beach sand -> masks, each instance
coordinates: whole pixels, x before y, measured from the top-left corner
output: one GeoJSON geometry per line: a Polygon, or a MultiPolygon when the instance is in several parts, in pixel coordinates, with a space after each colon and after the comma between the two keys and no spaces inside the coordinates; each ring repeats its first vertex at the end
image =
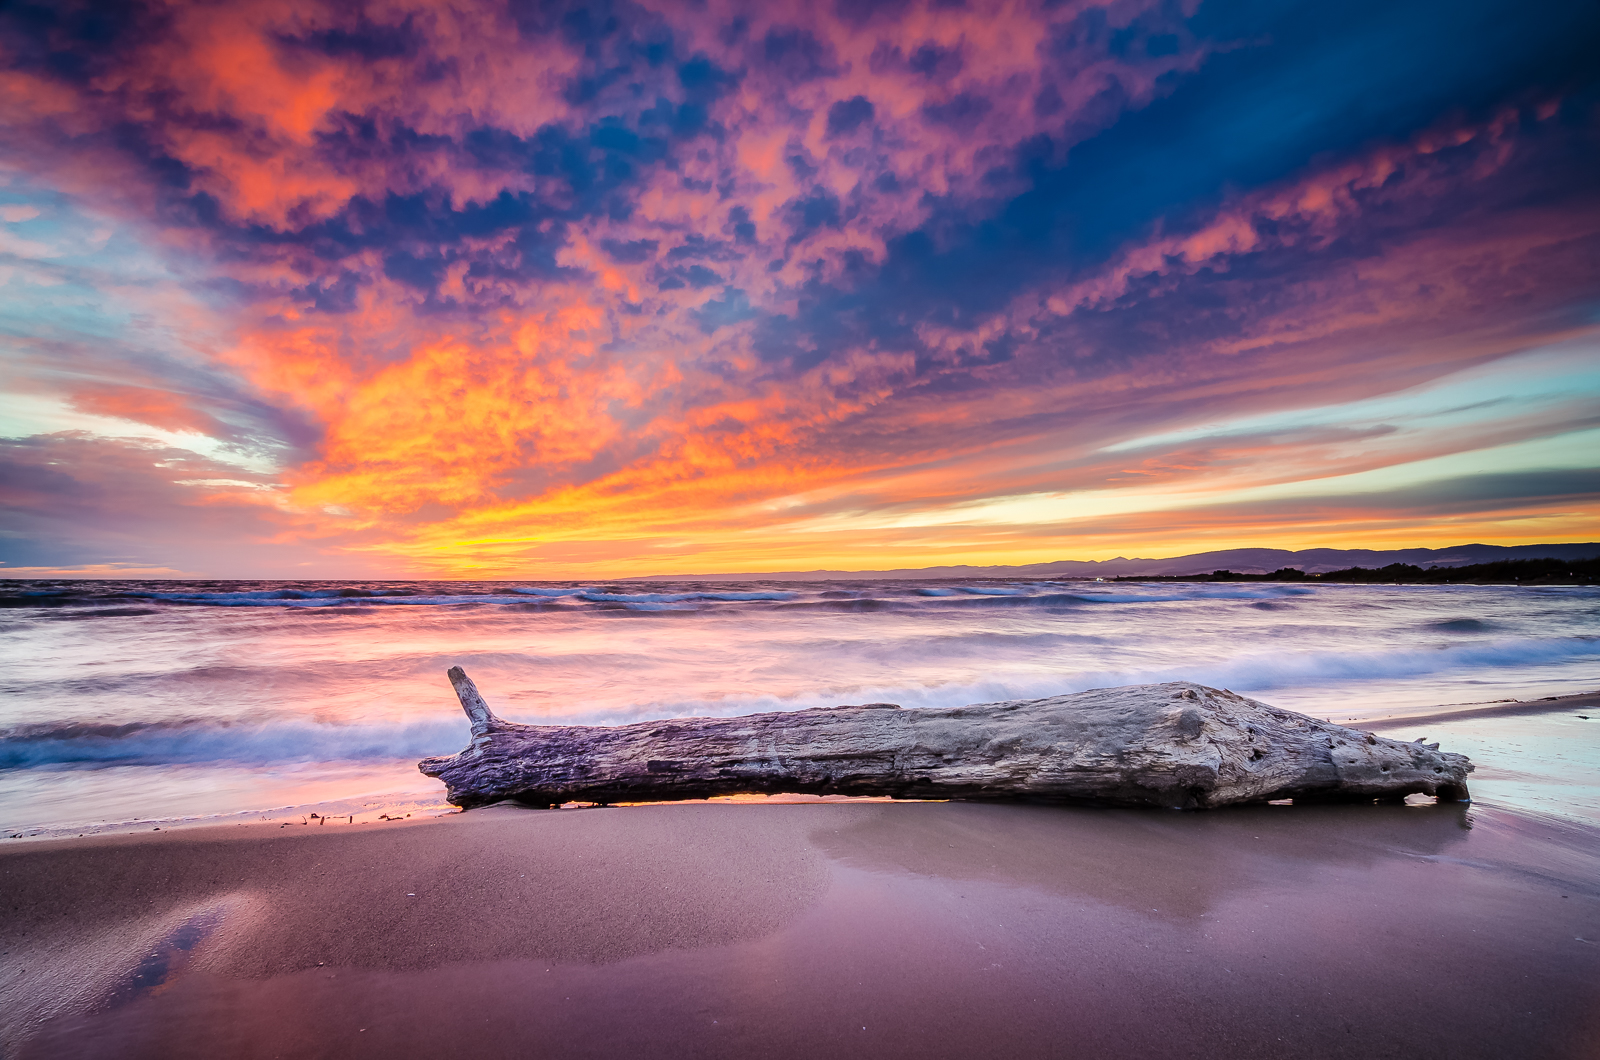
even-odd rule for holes
{"type": "Polygon", "coordinates": [[[234,826],[20,843],[0,850],[0,1055],[11,1057],[910,1057],[1201,1057],[1600,1058],[1600,829],[1489,805],[1260,806],[1199,813],[965,803],[785,804],[690,804],[560,811],[497,806],[438,819],[351,826],[234,826]]]}

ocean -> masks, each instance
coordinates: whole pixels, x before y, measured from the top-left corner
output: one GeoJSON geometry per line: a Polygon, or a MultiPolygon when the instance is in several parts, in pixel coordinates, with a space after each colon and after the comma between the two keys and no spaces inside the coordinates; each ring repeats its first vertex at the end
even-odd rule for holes
{"type": "MultiPolygon", "coordinates": [[[[1256,583],[863,580],[826,582],[42,582],[0,582],[0,827],[6,835],[67,835],[128,825],[444,813],[442,785],[415,772],[415,760],[464,748],[469,731],[444,672],[463,665],[501,717],[521,722],[600,724],[873,702],[923,707],[1030,698],[1133,683],[1191,679],[1334,721],[1370,721],[1445,705],[1541,698],[1600,689],[1600,588],[1578,586],[1380,586],[1256,583]]],[[[1600,770],[1593,738],[1559,735],[1535,756],[1600,770]]]]}

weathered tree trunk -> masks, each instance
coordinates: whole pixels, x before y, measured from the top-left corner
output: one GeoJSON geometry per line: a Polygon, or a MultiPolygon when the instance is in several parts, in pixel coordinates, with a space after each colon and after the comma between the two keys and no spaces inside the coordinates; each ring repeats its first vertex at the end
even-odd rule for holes
{"type": "Polygon", "coordinates": [[[1228,692],[1184,682],[1111,688],[1043,699],[935,709],[905,709],[885,703],[719,718],[672,719],[614,727],[521,725],[495,718],[470,679],[457,666],[448,672],[472,725],[472,745],[455,756],[424,759],[419,770],[446,782],[449,802],[466,808],[511,799],[542,807],[570,801],[605,803],[661,801],[745,793],[802,793],[962,799],[1026,799],[1093,802],[1106,805],[1204,808],[1269,800],[1396,800],[1414,792],[1465,801],[1470,760],[1428,744],[1402,743],[1274,707],[1228,692]]]}

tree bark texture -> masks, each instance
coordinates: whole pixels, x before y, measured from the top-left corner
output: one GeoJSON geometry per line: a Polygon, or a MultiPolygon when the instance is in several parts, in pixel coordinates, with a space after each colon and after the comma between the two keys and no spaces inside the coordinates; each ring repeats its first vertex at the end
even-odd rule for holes
{"type": "Polygon", "coordinates": [[[1464,802],[1471,761],[1432,744],[1404,743],[1278,708],[1226,691],[1186,682],[1107,688],[1043,699],[924,709],[872,704],[717,718],[683,718],[616,726],[539,726],[507,722],[496,717],[458,666],[448,673],[472,725],[472,745],[456,755],[422,760],[419,770],[446,783],[448,801],[465,808],[511,799],[530,805],[667,801],[746,793],[798,793],[936,799],[1018,799],[1197,809],[1281,799],[1332,801],[1399,800],[1414,792],[1464,802]]]}

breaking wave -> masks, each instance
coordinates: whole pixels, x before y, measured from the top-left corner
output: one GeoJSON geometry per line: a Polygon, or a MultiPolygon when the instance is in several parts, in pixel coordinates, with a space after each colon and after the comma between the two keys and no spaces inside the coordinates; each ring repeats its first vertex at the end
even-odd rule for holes
{"type": "Polygon", "coordinates": [[[1313,594],[1313,589],[1282,585],[1162,588],[1159,592],[1139,583],[1091,588],[1082,583],[1045,582],[1016,585],[948,585],[878,584],[847,592],[814,585],[800,587],[698,588],[673,591],[631,591],[631,586],[528,586],[481,582],[475,583],[421,583],[333,587],[315,584],[275,585],[252,588],[179,587],[173,583],[137,584],[88,583],[44,588],[0,589],[0,607],[11,609],[100,607],[99,615],[111,617],[107,607],[122,603],[195,607],[302,609],[309,608],[544,606],[651,611],[794,604],[836,607],[848,601],[854,610],[877,606],[904,609],[954,607],[1071,607],[1089,604],[1153,604],[1210,600],[1275,600],[1313,594]],[[447,584],[457,591],[440,591],[447,584]]]}
{"type": "Polygon", "coordinates": [[[61,765],[235,762],[253,764],[280,762],[417,758],[456,752],[467,745],[470,731],[464,718],[394,724],[331,725],[302,721],[227,724],[203,719],[114,725],[76,722],[22,726],[0,733],[0,769],[61,765]]]}
{"type": "MultiPolygon", "coordinates": [[[[843,693],[808,693],[794,696],[738,695],[715,699],[662,699],[629,707],[539,720],[551,724],[617,724],[664,717],[725,716],[764,711],[798,710],[849,702],[893,702],[909,708],[949,707],[981,702],[1037,698],[1115,686],[1185,680],[1255,695],[1320,683],[1358,689],[1362,682],[1422,677],[1455,671],[1550,665],[1600,657],[1600,636],[1556,639],[1512,639],[1436,649],[1349,653],[1323,652],[1246,654],[1212,664],[1058,674],[1002,673],[979,681],[858,687],[843,693]]],[[[459,717],[388,724],[322,724],[298,719],[227,723],[204,719],[106,724],[68,721],[0,729],[0,770],[46,766],[233,762],[258,765],[276,762],[405,759],[452,753],[466,746],[469,734],[465,719],[459,717]]]]}

